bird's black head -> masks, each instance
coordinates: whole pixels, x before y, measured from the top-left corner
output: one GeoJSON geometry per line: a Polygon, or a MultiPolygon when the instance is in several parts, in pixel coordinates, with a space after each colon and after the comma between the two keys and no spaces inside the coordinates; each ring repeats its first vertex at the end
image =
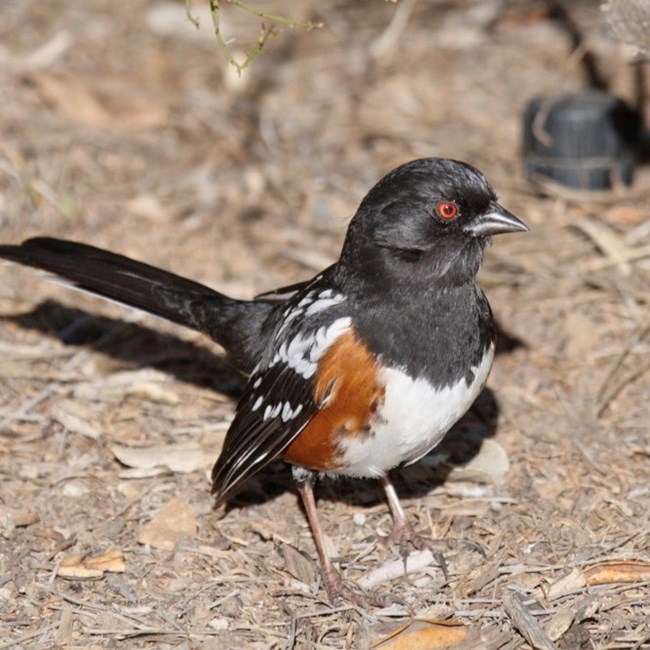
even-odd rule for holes
{"type": "Polygon", "coordinates": [[[528,230],[525,224],[498,204],[496,194],[480,171],[465,163],[448,159],[428,158],[413,161],[396,168],[375,185],[364,198],[350,225],[343,249],[340,267],[351,269],[353,274],[373,278],[416,278],[426,283],[461,284],[474,280],[480,265],[484,248],[490,236],[502,233],[528,230]]]}

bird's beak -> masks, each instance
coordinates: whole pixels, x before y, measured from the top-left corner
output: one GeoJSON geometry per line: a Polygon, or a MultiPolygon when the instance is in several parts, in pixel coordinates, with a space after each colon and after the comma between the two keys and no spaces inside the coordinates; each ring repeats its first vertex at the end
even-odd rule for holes
{"type": "Polygon", "coordinates": [[[486,237],[494,235],[529,230],[525,223],[495,202],[490,205],[489,210],[479,215],[465,228],[466,232],[478,237],[486,237]]]}

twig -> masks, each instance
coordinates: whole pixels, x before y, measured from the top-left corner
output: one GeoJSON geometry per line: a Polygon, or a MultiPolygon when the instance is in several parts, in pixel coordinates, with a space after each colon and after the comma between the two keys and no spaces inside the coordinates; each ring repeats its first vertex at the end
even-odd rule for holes
{"type": "Polygon", "coordinates": [[[53,623],[34,632],[28,633],[20,637],[15,638],[9,641],[1,642],[0,645],[0,650],[19,647],[22,643],[44,635],[52,629],[56,627],[59,623],[53,623]]]}
{"type": "Polygon", "coordinates": [[[372,57],[377,59],[385,56],[395,49],[398,44],[407,24],[417,0],[403,0],[397,6],[392,19],[388,25],[380,35],[370,46],[370,53],[372,57]]]}
{"type": "Polygon", "coordinates": [[[47,399],[58,390],[59,386],[55,383],[51,383],[43,390],[33,397],[27,400],[17,409],[3,418],[0,422],[0,432],[4,430],[13,422],[19,419],[30,411],[36,406],[47,399]]]}
{"type": "MultiPolygon", "coordinates": [[[[321,27],[323,23],[315,23],[311,21],[300,21],[280,15],[266,12],[251,6],[240,0],[227,0],[232,4],[236,6],[243,11],[263,20],[273,23],[270,27],[262,24],[256,45],[246,52],[242,61],[236,60],[228,43],[224,37],[221,28],[221,18],[222,0],[210,0],[209,4],[217,45],[230,65],[234,67],[239,75],[262,53],[270,37],[276,33],[274,26],[279,25],[291,28],[297,28],[306,31],[321,27]]],[[[198,19],[191,15],[191,0],[186,0],[186,13],[189,20],[198,27],[198,19]]]]}
{"type": "Polygon", "coordinates": [[[597,393],[599,399],[602,399],[606,391],[606,388],[615,374],[619,369],[631,351],[645,336],[650,330],[650,323],[649,323],[639,328],[635,337],[629,340],[627,345],[623,349],[615,360],[602,383],[597,393]]]}
{"type": "MultiPolygon", "coordinates": [[[[241,0],[227,0],[241,9],[259,18],[267,20],[289,27],[302,29],[308,31],[318,27],[322,26],[322,23],[314,23],[310,21],[303,22],[275,14],[268,13],[262,10],[257,9],[248,5],[241,0]]],[[[211,4],[219,4],[220,0],[212,0],[211,4]]]]}
{"type": "Polygon", "coordinates": [[[614,231],[603,224],[585,219],[579,219],[575,221],[575,226],[591,239],[595,246],[599,249],[618,266],[621,273],[625,276],[629,276],[631,272],[629,262],[625,259],[630,249],[621,238],[614,231]]]}
{"type": "Polygon", "coordinates": [[[648,371],[650,370],[650,360],[647,360],[646,363],[640,365],[632,370],[622,378],[606,396],[597,411],[597,417],[600,417],[609,405],[613,399],[615,399],[626,386],[632,383],[642,376],[648,371]]]}
{"type": "Polygon", "coordinates": [[[636,368],[626,376],[616,385],[608,391],[606,390],[612,379],[620,368],[632,349],[642,341],[650,331],[650,321],[640,327],[635,335],[622,350],[607,373],[597,393],[598,405],[596,413],[596,417],[600,417],[607,408],[610,403],[620,392],[626,385],[641,375],[648,369],[648,365],[644,364],[636,368]]]}
{"type": "Polygon", "coordinates": [[[189,21],[193,24],[196,29],[200,29],[200,22],[199,18],[191,14],[192,4],[192,0],[185,0],[185,4],[186,16],[189,21]]]}
{"type": "Polygon", "coordinates": [[[593,259],[583,263],[578,266],[578,271],[583,273],[587,272],[600,270],[605,268],[623,263],[628,263],[642,258],[650,257],[650,245],[630,248],[625,251],[621,251],[620,255],[618,259],[614,259],[610,257],[604,258],[593,259]]]}

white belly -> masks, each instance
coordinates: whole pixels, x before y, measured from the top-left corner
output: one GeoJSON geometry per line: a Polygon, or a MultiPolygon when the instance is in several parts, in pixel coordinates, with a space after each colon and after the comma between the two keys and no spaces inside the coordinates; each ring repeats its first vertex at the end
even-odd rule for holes
{"type": "Polygon", "coordinates": [[[384,369],[380,377],[385,387],[385,400],[371,434],[345,440],[341,446],[344,456],[345,475],[359,477],[380,477],[399,464],[415,462],[438,444],[447,432],[468,410],[484,386],[495,354],[492,345],[480,364],[473,368],[474,378],[469,387],[464,378],[454,385],[436,390],[424,379],[411,379],[401,370],[393,368],[384,369]]]}

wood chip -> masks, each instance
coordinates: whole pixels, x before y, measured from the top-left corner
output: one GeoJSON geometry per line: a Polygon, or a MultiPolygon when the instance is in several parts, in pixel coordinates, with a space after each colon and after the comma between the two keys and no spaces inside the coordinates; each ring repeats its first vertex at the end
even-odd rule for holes
{"type": "Polygon", "coordinates": [[[82,554],[74,554],[64,559],[59,565],[56,572],[58,576],[73,579],[94,579],[102,577],[106,572],[117,573],[123,573],[126,569],[123,553],[120,549],[112,549],[98,555],[86,556],[82,554]]]}
{"type": "Polygon", "coordinates": [[[136,540],[141,544],[164,550],[174,550],[183,538],[193,539],[196,535],[197,523],[195,517],[187,505],[178,498],[173,498],[159,511],[157,515],[142,528],[136,540]]]}
{"type": "Polygon", "coordinates": [[[514,627],[526,640],[535,650],[558,650],[556,646],[548,635],[541,627],[535,618],[528,611],[517,594],[506,594],[503,599],[503,606],[514,627]]]}
{"type": "Polygon", "coordinates": [[[611,561],[596,565],[590,568],[585,570],[585,574],[587,583],[592,586],[613,583],[624,583],[645,582],[650,581],[650,563],[637,561],[611,561]]]}
{"type": "Polygon", "coordinates": [[[62,610],[57,631],[54,638],[57,645],[70,647],[69,646],[72,639],[72,626],[74,618],[72,608],[67,607],[62,610]]]}
{"type": "Polygon", "coordinates": [[[462,644],[467,639],[469,632],[468,628],[459,623],[451,622],[441,623],[418,618],[401,625],[378,640],[372,646],[373,650],[440,650],[466,647],[462,644]]]}
{"type": "Polygon", "coordinates": [[[647,218],[647,212],[636,207],[628,205],[616,205],[609,208],[605,213],[605,218],[609,221],[627,225],[636,225],[644,222],[647,218]]]}
{"type": "Polygon", "coordinates": [[[589,598],[582,600],[576,600],[563,607],[561,607],[543,627],[546,632],[553,641],[560,639],[569,629],[574,622],[580,622],[587,617],[592,616],[598,610],[598,605],[594,598],[589,598]]]}

